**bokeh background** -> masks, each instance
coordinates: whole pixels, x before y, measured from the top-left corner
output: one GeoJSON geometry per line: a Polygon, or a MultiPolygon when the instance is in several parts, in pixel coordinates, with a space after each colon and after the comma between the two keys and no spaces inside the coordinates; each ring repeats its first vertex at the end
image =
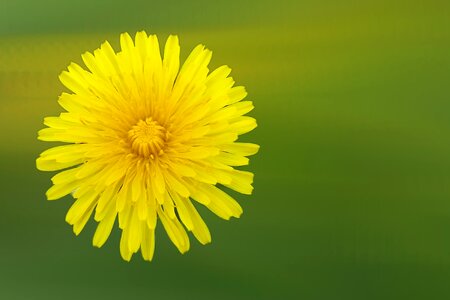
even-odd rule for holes
{"type": "Polygon", "coordinates": [[[156,1],[111,1],[0,0],[0,192],[0,299],[367,299],[450,299],[450,1],[325,1],[300,0],[156,1]],[[212,67],[229,64],[237,83],[246,86],[256,107],[252,114],[258,119],[259,127],[243,139],[257,142],[263,146],[248,168],[256,173],[254,196],[236,196],[245,209],[242,218],[226,222],[201,208],[213,235],[213,243],[204,247],[193,241],[191,251],[181,256],[159,226],[154,262],[146,263],[136,254],[129,264],[120,259],[118,228],[103,249],[91,247],[94,221],[76,238],[63,219],[72,201],[70,196],[56,202],[47,202],[44,196],[52,175],[35,170],[35,158],[49,144],[37,141],[36,137],[45,116],[58,114],[57,97],[64,89],[56,77],[72,61],[81,63],[80,53],[94,50],[107,38],[118,50],[119,33],[126,31],[132,33],[143,29],[164,39],[171,33],[180,35],[183,59],[197,43],[205,43],[214,53],[212,67]]]}

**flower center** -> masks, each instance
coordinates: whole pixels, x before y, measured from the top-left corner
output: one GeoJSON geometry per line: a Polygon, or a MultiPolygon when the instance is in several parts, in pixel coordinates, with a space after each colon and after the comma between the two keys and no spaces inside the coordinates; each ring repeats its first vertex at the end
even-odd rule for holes
{"type": "Polygon", "coordinates": [[[156,121],[150,117],[144,120],[141,120],[128,131],[128,136],[131,146],[132,151],[141,156],[154,158],[154,157],[163,153],[163,146],[164,148],[167,133],[165,128],[156,121]]]}

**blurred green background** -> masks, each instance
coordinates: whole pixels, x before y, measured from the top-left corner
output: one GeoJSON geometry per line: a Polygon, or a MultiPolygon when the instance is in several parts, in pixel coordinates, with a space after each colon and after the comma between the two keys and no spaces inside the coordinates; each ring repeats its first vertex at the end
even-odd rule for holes
{"type": "Polygon", "coordinates": [[[293,1],[242,0],[214,1],[62,1],[0,0],[0,165],[0,299],[239,299],[450,299],[450,1],[293,1]],[[44,196],[52,175],[35,170],[35,157],[50,144],[37,141],[36,137],[44,116],[59,114],[57,97],[64,89],[56,77],[72,61],[81,63],[80,53],[95,50],[106,38],[118,49],[119,34],[143,29],[164,39],[172,32],[180,36],[183,59],[197,43],[205,43],[214,53],[212,66],[231,65],[236,82],[246,86],[256,107],[252,115],[258,119],[259,127],[243,139],[258,142],[263,147],[248,167],[256,173],[254,196],[237,196],[245,210],[241,219],[225,222],[201,208],[213,235],[213,243],[205,247],[192,240],[192,251],[180,256],[159,225],[154,262],[146,263],[136,254],[129,264],[120,259],[118,228],[102,250],[91,247],[94,221],[77,238],[63,219],[72,201],[69,196],[57,202],[47,202],[44,196]]]}

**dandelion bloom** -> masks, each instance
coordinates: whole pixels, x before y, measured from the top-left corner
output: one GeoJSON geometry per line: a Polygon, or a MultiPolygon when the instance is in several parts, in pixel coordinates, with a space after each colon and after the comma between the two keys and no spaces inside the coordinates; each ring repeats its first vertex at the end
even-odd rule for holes
{"type": "Polygon", "coordinates": [[[222,66],[209,73],[208,66],[212,53],[202,45],[195,47],[181,67],[179,60],[180,49],[177,36],[169,36],[166,42],[162,59],[156,35],[137,32],[134,42],[127,32],[120,36],[121,51],[116,53],[107,41],[92,53],[87,52],[81,56],[88,70],[73,63],[60,76],[60,80],[73,93],[62,93],[58,102],[66,111],[55,117],[44,118],[44,124],[49,127],[39,131],[38,138],[44,141],[69,143],[51,148],[43,152],[36,162],[38,169],[44,171],[64,170],[52,177],[53,186],[46,193],[48,200],[55,200],[71,193],[75,200],[66,216],[66,221],[73,226],[74,234],[79,234],[93,213],[98,225],[93,238],[93,246],[101,247],[109,237],[117,216],[121,233],[120,250],[122,258],[128,261],[140,249],[144,260],[151,260],[154,252],[156,227],[158,218],[171,240],[181,253],[188,251],[190,244],[185,228],[204,245],[212,240],[207,226],[197,211],[193,202],[202,204],[223,219],[240,216],[243,208],[223,190],[223,186],[244,194],[252,194],[253,173],[233,168],[249,164],[248,156],[255,154],[260,147],[256,144],[236,142],[238,136],[256,128],[256,119],[244,115],[253,109],[252,101],[242,101],[247,94],[243,86],[233,87],[235,81],[230,76],[230,67],[222,66]]]}

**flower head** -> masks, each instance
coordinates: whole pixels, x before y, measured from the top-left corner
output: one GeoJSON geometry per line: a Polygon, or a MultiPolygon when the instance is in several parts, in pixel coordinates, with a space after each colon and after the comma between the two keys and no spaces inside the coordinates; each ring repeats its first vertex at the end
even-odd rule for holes
{"type": "Polygon", "coordinates": [[[226,187],[244,194],[252,194],[253,173],[233,168],[249,164],[247,156],[257,153],[259,145],[237,142],[238,136],[256,128],[256,120],[244,115],[253,109],[252,101],[243,101],[247,94],[242,86],[234,86],[230,68],[222,66],[210,73],[208,67],[212,52],[200,44],[193,50],[180,69],[179,54],[180,50],[177,36],[169,36],[165,45],[163,58],[161,58],[157,36],[138,31],[134,40],[126,33],[120,36],[121,51],[116,54],[108,42],[104,42],[98,50],[81,55],[87,70],[73,63],[60,76],[60,80],[73,93],[62,93],[58,102],[66,111],[55,117],[45,117],[44,124],[49,127],[39,131],[39,140],[69,143],[51,148],[43,152],[36,162],[38,170],[49,171],[62,170],[52,178],[53,185],[46,193],[48,200],[55,200],[71,193],[75,200],[66,216],[66,221],[73,226],[74,234],[79,234],[93,213],[98,225],[93,238],[94,246],[100,247],[107,241],[117,217],[121,230],[120,253],[127,262],[140,248],[144,260],[153,258],[157,220],[161,221],[169,237],[182,254],[189,249],[189,239],[185,229],[192,232],[202,245],[211,242],[210,232],[194,206],[194,201],[204,205],[221,218],[239,217],[242,212],[240,205],[222,189],[226,187]]]}

